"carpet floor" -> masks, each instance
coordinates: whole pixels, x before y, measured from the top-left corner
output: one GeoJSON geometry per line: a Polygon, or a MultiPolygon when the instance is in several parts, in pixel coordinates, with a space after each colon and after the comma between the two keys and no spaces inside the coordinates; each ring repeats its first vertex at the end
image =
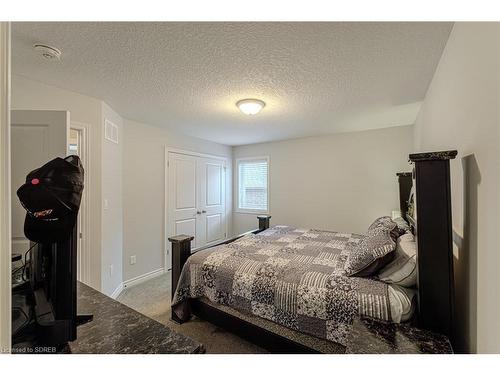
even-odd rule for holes
{"type": "Polygon", "coordinates": [[[207,353],[219,354],[230,353],[234,354],[257,353],[266,353],[266,350],[247,341],[212,324],[195,318],[189,322],[179,325],[170,320],[170,272],[137,285],[125,289],[119,296],[117,300],[126,305],[184,335],[190,337],[204,345],[207,353]]]}

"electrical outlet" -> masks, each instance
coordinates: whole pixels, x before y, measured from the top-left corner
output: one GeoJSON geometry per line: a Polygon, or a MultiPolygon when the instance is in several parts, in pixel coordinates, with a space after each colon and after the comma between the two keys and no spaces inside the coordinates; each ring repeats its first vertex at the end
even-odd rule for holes
{"type": "Polygon", "coordinates": [[[114,269],[113,265],[110,265],[109,270],[110,276],[113,276],[114,269]]]}
{"type": "Polygon", "coordinates": [[[132,255],[134,256],[130,256],[130,264],[132,265],[136,264],[136,255],[132,255]]]}

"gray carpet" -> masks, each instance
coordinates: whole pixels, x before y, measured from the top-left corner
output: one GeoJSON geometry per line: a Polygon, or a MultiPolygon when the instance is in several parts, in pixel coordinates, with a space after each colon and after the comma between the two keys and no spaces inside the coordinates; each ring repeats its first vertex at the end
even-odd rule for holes
{"type": "Polygon", "coordinates": [[[161,323],[178,332],[190,337],[204,345],[208,353],[266,353],[265,350],[207,322],[195,318],[189,322],[179,325],[170,320],[170,272],[135,286],[127,288],[121,293],[117,300],[124,304],[161,323]]]}

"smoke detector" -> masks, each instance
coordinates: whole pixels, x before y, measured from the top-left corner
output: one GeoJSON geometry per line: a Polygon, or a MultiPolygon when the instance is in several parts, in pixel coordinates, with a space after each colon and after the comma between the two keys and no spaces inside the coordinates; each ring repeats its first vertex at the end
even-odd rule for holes
{"type": "Polygon", "coordinates": [[[44,59],[49,60],[60,60],[61,52],[60,50],[54,47],[47,45],[38,43],[33,46],[34,50],[40,54],[44,59]]]}

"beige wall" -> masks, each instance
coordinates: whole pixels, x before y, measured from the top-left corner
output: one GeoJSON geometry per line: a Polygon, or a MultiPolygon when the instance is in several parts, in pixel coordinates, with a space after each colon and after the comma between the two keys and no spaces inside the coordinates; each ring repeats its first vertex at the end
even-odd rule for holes
{"type": "Polygon", "coordinates": [[[12,75],[12,109],[27,110],[62,110],[70,112],[70,121],[75,121],[89,125],[90,129],[89,137],[91,145],[91,154],[89,159],[91,172],[90,177],[92,184],[84,188],[89,189],[91,198],[89,207],[91,220],[90,237],[90,247],[92,254],[91,280],[90,285],[95,288],[101,290],[101,191],[101,151],[102,137],[101,101],[97,99],[28,79],[17,75],[12,75]]]}
{"type": "Polygon", "coordinates": [[[10,154],[10,58],[11,54],[10,43],[10,24],[6,22],[0,22],[0,352],[6,352],[10,350],[11,344],[11,233],[11,205],[10,154]]]}
{"type": "Polygon", "coordinates": [[[102,278],[101,281],[102,291],[110,296],[121,285],[123,274],[122,270],[123,258],[123,214],[122,181],[123,137],[123,118],[105,103],[102,103],[102,117],[101,121],[102,127],[101,133],[102,145],[102,159],[101,163],[102,173],[101,185],[103,202],[106,200],[108,204],[107,208],[102,204],[101,269],[102,278]],[[104,138],[105,124],[106,119],[110,121],[118,127],[118,144],[112,142],[104,138]]]}
{"type": "MultiPolygon", "coordinates": [[[[285,224],[302,227],[353,232],[365,232],[370,223],[377,217],[391,214],[391,210],[399,207],[396,172],[410,170],[407,161],[413,145],[413,126],[405,126],[375,130],[340,134],[234,147],[233,152],[233,161],[240,157],[261,156],[270,156],[269,182],[270,186],[269,203],[272,224],[285,224]]],[[[235,234],[254,229],[257,225],[256,215],[242,214],[233,211],[233,227],[235,234]]]]}
{"type": "Polygon", "coordinates": [[[498,272],[500,265],[500,255],[498,243],[499,220],[500,162],[500,23],[456,23],[452,31],[416,122],[415,129],[415,150],[420,151],[443,149],[458,149],[457,159],[451,161],[451,171],[454,241],[457,333],[459,338],[457,350],[485,353],[500,353],[500,306],[498,272]]]}
{"type": "MultiPolygon", "coordinates": [[[[162,268],[164,260],[164,152],[165,146],[227,157],[231,163],[232,152],[231,147],[187,136],[176,134],[160,128],[125,120],[109,106],[100,100],[38,82],[19,76],[13,76],[13,109],[23,109],[68,110],[72,121],[89,124],[90,130],[91,153],[90,157],[91,169],[91,192],[91,245],[93,265],[91,286],[111,295],[122,282],[162,268]],[[104,123],[107,118],[118,126],[119,138],[118,145],[104,139],[104,123]],[[130,265],[130,255],[137,255],[136,265],[130,265]],[[108,200],[108,209],[104,209],[103,200],[108,200]],[[109,272],[112,265],[113,273],[109,272]]],[[[231,223],[232,191],[232,175],[228,177],[227,195],[228,219],[231,223]]]]}
{"type": "MultiPolygon", "coordinates": [[[[220,156],[226,156],[231,163],[231,147],[175,133],[156,127],[147,125],[125,119],[124,124],[123,187],[123,224],[124,236],[123,265],[123,277],[125,281],[162,268],[164,264],[165,229],[164,212],[165,146],[192,151],[220,156]],[[136,255],[136,264],[130,266],[130,259],[131,255],[136,255]]],[[[227,207],[229,212],[232,206],[231,199],[232,190],[231,185],[232,178],[229,174],[227,189],[227,207]]],[[[231,164],[227,168],[231,172],[231,164]]]]}

